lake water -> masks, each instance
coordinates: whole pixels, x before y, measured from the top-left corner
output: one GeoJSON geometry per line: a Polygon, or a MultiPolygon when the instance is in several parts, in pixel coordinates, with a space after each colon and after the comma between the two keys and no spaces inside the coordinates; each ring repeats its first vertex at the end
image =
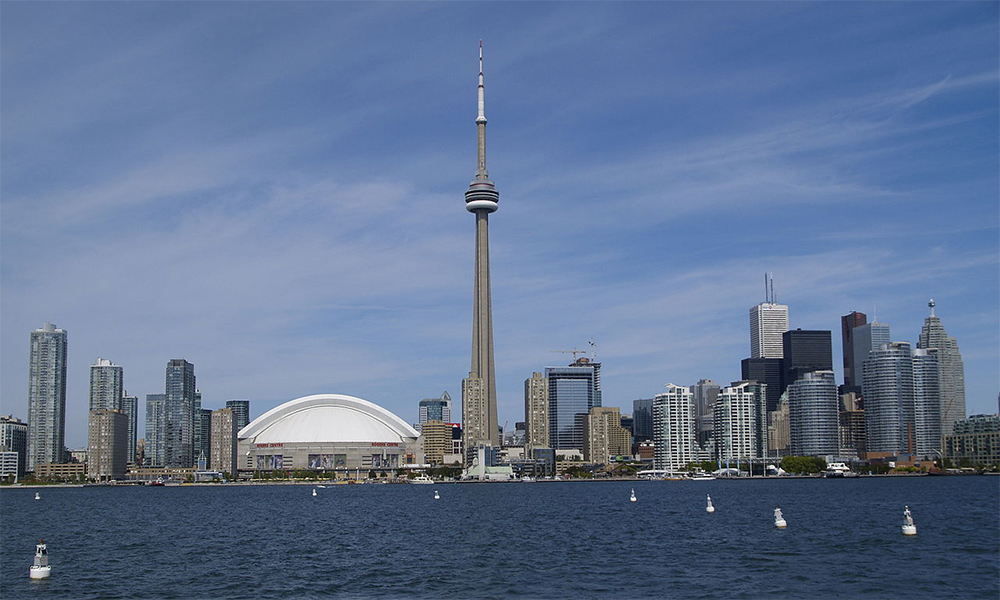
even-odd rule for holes
{"type": "Polygon", "coordinates": [[[1000,587],[1000,477],[947,477],[681,482],[577,482],[520,484],[344,485],[320,489],[314,498],[308,486],[251,486],[41,489],[42,501],[33,500],[35,490],[0,489],[0,598],[27,598],[505,598],[998,598],[1000,587]],[[50,580],[30,581],[27,574],[38,538],[46,538],[53,572],[50,580]],[[904,503],[911,507],[919,535],[905,538],[900,530],[904,503]],[[783,531],[773,527],[773,507],[780,504],[789,526],[783,531]],[[718,511],[705,513],[705,494],[710,494],[718,511]],[[627,501],[633,487],[639,501],[627,501]]]}

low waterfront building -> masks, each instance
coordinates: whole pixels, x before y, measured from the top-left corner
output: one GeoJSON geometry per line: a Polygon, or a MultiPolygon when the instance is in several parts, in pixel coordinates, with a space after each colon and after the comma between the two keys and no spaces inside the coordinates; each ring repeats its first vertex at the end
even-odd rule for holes
{"type": "Polygon", "coordinates": [[[35,465],[34,475],[37,479],[46,480],[75,480],[82,479],[86,474],[87,465],[83,463],[43,463],[35,465]]]}
{"type": "Polygon", "coordinates": [[[957,466],[967,465],[986,466],[1000,464],[1000,415],[974,415],[968,418],[955,421],[953,427],[954,434],[943,436],[944,448],[942,453],[957,466]]]}
{"type": "Polygon", "coordinates": [[[15,472],[18,477],[23,477],[26,467],[27,448],[28,438],[27,423],[23,422],[19,419],[15,418],[11,415],[0,416],[0,451],[18,453],[15,472]]]}
{"type": "Polygon", "coordinates": [[[19,458],[22,453],[0,450],[0,479],[15,479],[19,477],[19,458]]]}

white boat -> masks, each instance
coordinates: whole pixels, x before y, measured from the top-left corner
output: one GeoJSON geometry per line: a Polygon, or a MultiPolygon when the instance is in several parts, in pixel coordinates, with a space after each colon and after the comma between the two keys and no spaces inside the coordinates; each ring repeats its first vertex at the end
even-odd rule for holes
{"type": "Polygon", "coordinates": [[[905,535],[916,535],[917,531],[910,512],[908,506],[904,506],[904,520],[902,526],[902,533],[905,535]]]}
{"type": "Polygon", "coordinates": [[[705,473],[701,473],[695,475],[690,478],[690,480],[695,481],[705,481],[714,480],[717,478],[710,474],[705,473]]]}
{"type": "Polygon", "coordinates": [[[630,500],[630,502],[637,502],[637,498],[634,491],[634,487],[631,491],[630,500]]]}
{"type": "Polygon", "coordinates": [[[706,512],[710,513],[714,513],[715,512],[715,508],[712,502],[710,495],[707,496],[707,501],[706,512]]]}
{"type": "Polygon", "coordinates": [[[48,562],[47,547],[43,539],[36,546],[36,552],[33,564],[29,569],[29,577],[32,579],[40,579],[49,578],[51,573],[51,568],[48,562]]]}
{"type": "Polygon", "coordinates": [[[430,484],[434,483],[433,479],[427,475],[423,474],[408,480],[410,484],[430,484]]]}
{"type": "Polygon", "coordinates": [[[525,476],[521,477],[520,481],[525,483],[536,482],[536,479],[532,477],[528,476],[525,476]]]}
{"type": "Polygon", "coordinates": [[[786,528],[787,524],[779,507],[775,507],[774,512],[775,524],[774,522],[776,528],[786,528]]]}
{"type": "Polygon", "coordinates": [[[845,463],[840,462],[838,463],[830,463],[824,473],[825,477],[830,478],[855,477],[858,474],[853,473],[845,463]]]}

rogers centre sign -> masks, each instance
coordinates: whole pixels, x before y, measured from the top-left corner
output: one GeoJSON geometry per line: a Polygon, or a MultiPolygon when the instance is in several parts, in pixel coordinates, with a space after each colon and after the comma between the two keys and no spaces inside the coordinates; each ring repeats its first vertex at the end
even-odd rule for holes
{"type": "Polygon", "coordinates": [[[398,443],[386,442],[371,442],[371,447],[397,447],[401,444],[398,443]]]}
{"type": "Polygon", "coordinates": [[[262,444],[256,444],[257,449],[258,448],[279,447],[283,447],[283,443],[264,443],[262,444]]]}

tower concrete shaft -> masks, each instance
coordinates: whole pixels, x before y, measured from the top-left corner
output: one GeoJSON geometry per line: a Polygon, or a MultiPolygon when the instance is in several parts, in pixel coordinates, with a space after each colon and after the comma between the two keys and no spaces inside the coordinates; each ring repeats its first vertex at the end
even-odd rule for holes
{"type": "Polygon", "coordinates": [[[467,210],[476,215],[476,233],[471,367],[469,377],[463,380],[463,439],[467,458],[476,455],[475,448],[480,445],[499,446],[498,414],[496,393],[489,256],[488,214],[497,211],[499,194],[488,176],[485,154],[486,145],[486,120],[484,108],[484,81],[482,43],[480,41],[477,130],[477,164],[476,175],[465,194],[467,210]]]}

